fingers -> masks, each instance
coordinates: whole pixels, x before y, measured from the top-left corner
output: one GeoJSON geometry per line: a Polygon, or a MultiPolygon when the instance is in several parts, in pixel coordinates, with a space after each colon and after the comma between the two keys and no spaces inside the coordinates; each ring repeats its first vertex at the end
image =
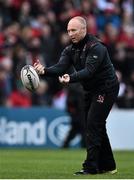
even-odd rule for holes
{"type": "Polygon", "coordinates": [[[68,84],[70,80],[70,76],[68,74],[64,74],[61,78],[59,75],[59,82],[65,85],[67,85],[68,84]]]}
{"type": "Polygon", "coordinates": [[[34,65],[34,68],[39,75],[46,73],[45,72],[44,66],[41,64],[39,60],[38,60],[34,63],[33,67],[34,65]]]}
{"type": "Polygon", "coordinates": [[[39,60],[40,59],[37,59],[33,66],[35,67],[36,66],[39,64],[41,64],[39,60]]]}
{"type": "Polygon", "coordinates": [[[64,78],[62,77],[64,76],[60,77],[59,75],[59,82],[63,84],[65,84],[66,83],[64,78]]]}
{"type": "Polygon", "coordinates": [[[62,83],[62,77],[59,76],[59,82],[62,83]]]}
{"type": "Polygon", "coordinates": [[[36,70],[38,74],[44,74],[44,68],[41,64],[40,66],[37,66],[36,70]]]}
{"type": "Polygon", "coordinates": [[[64,74],[63,77],[64,79],[68,79],[69,77],[69,75],[68,74],[64,74]]]}

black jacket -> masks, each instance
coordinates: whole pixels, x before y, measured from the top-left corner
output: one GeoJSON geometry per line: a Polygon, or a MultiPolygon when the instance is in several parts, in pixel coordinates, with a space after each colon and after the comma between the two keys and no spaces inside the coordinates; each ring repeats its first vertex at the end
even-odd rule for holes
{"type": "Polygon", "coordinates": [[[73,44],[73,43],[65,48],[62,53],[59,61],[56,65],[46,68],[46,72],[45,75],[50,76],[57,77],[57,76],[65,74],[69,68],[73,65],[75,70],[74,73],[70,74],[70,83],[75,82],[80,82],[83,86],[84,90],[92,93],[101,92],[99,91],[105,92],[109,92],[114,90],[114,88],[118,83],[114,68],[109,56],[107,49],[97,38],[92,35],[87,34],[83,40],[76,44],[73,44]]]}

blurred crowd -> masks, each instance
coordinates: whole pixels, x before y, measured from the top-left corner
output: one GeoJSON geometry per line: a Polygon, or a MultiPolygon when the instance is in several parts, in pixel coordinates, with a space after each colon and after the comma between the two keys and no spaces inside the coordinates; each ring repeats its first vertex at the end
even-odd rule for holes
{"type": "Polygon", "coordinates": [[[47,106],[65,109],[69,92],[69,88],[61,86],[57,79],[45,78],[41,79],[40,87],[38,89],[35,93],[31,93],[23,87],[20,78],[20,71],[23,66],[27,64],[33,64],[38,59],[47,67],[53,65],[59,60],[60,54],[64,47],[68,45],[70,41],[66,31],[67,22],[71,18],[78,15],[85,17],[88,25],[88,32],[93,34],[103,41],[107,47],[116,70],[117,75],[120,82],[120,89],[118,99],[115,105],[119,108],[134,108],[134,4],[133,0],[0,0],[0,106],[13,107],[47,106]]]}

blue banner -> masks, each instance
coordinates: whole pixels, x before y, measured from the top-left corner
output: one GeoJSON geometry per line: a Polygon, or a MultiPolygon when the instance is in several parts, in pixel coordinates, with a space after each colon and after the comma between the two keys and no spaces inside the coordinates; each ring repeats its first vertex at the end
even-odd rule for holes
{"type": "MultiPolygon", "coordinates": [[[[69,115],[65,112],[60,110],[49,108],[40,108],[35,107],[31,108],[0,108],[0,147],[41,147],[52,148],[61,147],[66,136],[70,128],[70,119],[69,115]]],[[[71,147],[75,147],[79,146],[80,137],[78,135],[71,143],[71,147]]]]}

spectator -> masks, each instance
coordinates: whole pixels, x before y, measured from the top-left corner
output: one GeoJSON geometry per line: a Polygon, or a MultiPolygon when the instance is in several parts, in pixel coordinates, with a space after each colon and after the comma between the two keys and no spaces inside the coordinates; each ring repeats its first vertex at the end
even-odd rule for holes
{"type": "Polygon", "coordinates": [[[84,129],[83,124],[84,119],[84,115],[83,104],[84,102],[82,96],[83,96],[81,88],[79,85],[74,85],[76,86],[70,86],[67,91],[67,111],[69,114],[71,118],[71,124],[70,122],[71,127],[67,135],[67,136],[64,141],[62,147],[65,148],[71,147],[70,146],[70,142],[77,136],[75,135],[80,135],[81,137],[80,145],[81,147],[85,147],[84,129]]]}
{"type": "Polygon", "coordinates": [[[19,87],[19,91],[18,89],[13,91],[8,98],[6,104],[8,107],[30,107],[32,105],[31,98],[31,94],[28,90],[23,87],[19,87]]]}
{"type": "Polygon", "coordinates": [[[48,93],[49,87],[47,81],[43,80],[40,80],[40,83],[38,88],[32,95],[32,105],[35,106],[50,106],[52,102],[51,95],[50,97],[49,91],[48,93]]]}
{"type": "MultiPolygon", "coordinates": [[[[15,90],[20,77],[19,73],[22,66],[28,63],[33,63],[39,57],[44,65],[49,66],[57,62],[62,50],[69,42],[65,32],[67,23],[70,18],[79,15],[84,16],[87,20],[88,28],[88,32],[97,36],[106,44],[116,70],[120,71],[126,86],[131,87],[133,83],[132,82],[131,77],[134,70],[134,63],[133,59],[134,55],[134,17],[133,0],[125,0],[121,1],[115,0],[107,1],[109,0],[96,0],[92,1],[86,0],[66,0],[64,1],[60,0],[56,1],[42,0],[27,0],[29,1],[21,0],[5,0],[0,2],[0,64],[6,66],[8,69],[6,73],[6,86],[6,96],[10,95],[15,90]]],[[[54,79],[52,80],[48,79],[47,81],[50,87],[49,91],[51,95],[51,98],[55,97],[58,91],[62,89],[54,79]],[[56,89],[52,88],[54,83],[55,85],[56,89]]]]}
{"type": "Polygon", "coordinates": [[[0,67],[0,106],[5,105],[6,99],[8,94],[7,91],[7,84],[8,86],[7,81],[7,75],[8,75],[6,70],[1,64],[0,67]]]}

